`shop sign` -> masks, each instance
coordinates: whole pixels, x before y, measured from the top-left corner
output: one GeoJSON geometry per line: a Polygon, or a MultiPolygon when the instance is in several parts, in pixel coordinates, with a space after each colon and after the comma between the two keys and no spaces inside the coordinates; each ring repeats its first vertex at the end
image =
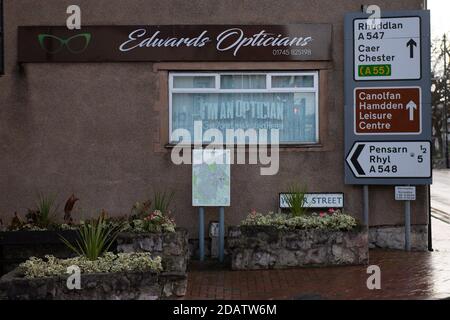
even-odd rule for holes
{"type": "Polygon", "coordinates": [[[78,30],[69,30],[65,27],[49,26],[20,26],[18,30],[18,62],[99,62],[144,61],[293,61],[316,60],[331,60],[331,45],[332,29],[331,24],[293,24],[291,25],[167,25],[145,26],[86,26],[78,30]]]}

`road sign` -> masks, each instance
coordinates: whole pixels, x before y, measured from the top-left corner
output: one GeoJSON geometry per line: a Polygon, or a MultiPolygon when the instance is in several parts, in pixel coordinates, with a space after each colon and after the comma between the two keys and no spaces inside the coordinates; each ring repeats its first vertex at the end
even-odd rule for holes
{"type": "Polygon", "coordinates": [[[354,89],[354,116],[355,122],[354,129],[356,135],[366,134],[370,135],[389,134],[417,134],[421,132],[421,92],[420,87],[376,87],[366,88],[359,87],[354,89]]]}
{"type": "Polygon", "coordinates": [[[417,79],[421,79],[421,20],[419,16],[413,17],[401,17],[372,19],[362,18],[353,20],[354,52],[354,76],[355,80],[396,80],[417,79]]]}
{"type": "Polygon", "coordinates": [[[412,201],[416,200],[416,187],[414,186],[395,186],[395,200],[402,201],[412,201]]]}
{"type": "Polygon", "coordinates": [[[344,171],[346,184],[376,185],[411,185],[428,184],[432,182],[430,171],[431,111],[431,69],[430,46],[430,12],[426,10],[413,10],[387,11],[381,10],[381,18],[375,19],[365,12],[346,13],[344,24],[344,93],[345,148],[344,171]],[[379,153],[371,147],[379,147],[381,151],[400,144],[407,149],[408,153],[379,153]],[[420,145],[425,146],[426,154],[416,159],[420,145]]]}
{"type": "Polygon", "coordinates": [[[368,141],[364,142],[360,141],[355,143],[347,156],[346,161],[355,177],[372,178],[431,178],[431,145],[429,141],[368,141]]]}

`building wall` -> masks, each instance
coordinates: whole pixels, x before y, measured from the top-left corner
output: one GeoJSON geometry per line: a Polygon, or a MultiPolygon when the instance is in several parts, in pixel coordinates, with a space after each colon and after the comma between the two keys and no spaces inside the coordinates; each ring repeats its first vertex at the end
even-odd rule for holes
{"type": "MultiPolygon", "coordinates": [[[[169,149],[163,147],[167,141],[167,70],[200,69],[246,69],[261,68],[267,70],[317,68],[321,69],[321,122],[321,148],[282,149],[280,153],[280,172],[274,176],[260,176],[258,165],[232,165],[231,207],[226,209],[226,224],[237,224],[252,207],[260,211],[276,210],[278,193],[286,190],[287,183],[296,181],[307,184],[309,191],[345,191],[345,210],[358,218],[362,218],[362,187],[344,185],[343,122],[343,31],[344,13],[360,10],[361,1],[319,1],[307,0],[247,1],[168,0],[164,1],[116,0],[76,1],[82,10],[82,25],[231,24],[266,24],[331,23],[333,27],[333,60],[328,63],[129,63],[51,63],[17,65],[17,27],[28,25],[65,25],[65,9],[74,1],[60,0],[5,0],[4,5],[5,29],[5,74],[0,79],[0,217],[8,223],[14,211],[24,214],[27,208],[33,206],[38,191],[57,194],[61,204],[73,192],[81,199],[75,211],[75,217],[89,217],[104,209],[112,215],[128,214],[134,202],[148,198],[153,190],[175,190],[175,197],[172,207],[178,225],[186,227],[195,235],[197,214],[191,203],[191,165],[176,166],[171,163],[169,149]]],[[[402,203],[394,201],[394,187],[370,187],[370,225],[395,225],[403,223],[402,203]]],[[[418,187],[418,200],[412,204],[412,223],[427,224],[427,210],[426,187],[418,187]]],[[[421,9],[421,0],[375,1],[383,10],[421,9]]],[[[206,221],[217,219],[216,211],[208,208],[206,221]]]]}

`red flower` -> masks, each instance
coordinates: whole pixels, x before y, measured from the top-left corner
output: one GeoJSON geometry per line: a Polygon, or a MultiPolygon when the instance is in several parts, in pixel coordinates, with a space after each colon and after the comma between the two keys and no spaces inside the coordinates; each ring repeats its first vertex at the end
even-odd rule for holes
{"type": "Polygon", "coordinates": [[[328,209],[328,213],[331,215],[335,213],[335,210],[333,208],[329,208],[331,209],[328,209]]]}
{"type": "Polygon", "coordinates": [[[321,212],[320,211],[319,216],[322,217],[326,216],[326,213],[325,212],[321,212]]]}

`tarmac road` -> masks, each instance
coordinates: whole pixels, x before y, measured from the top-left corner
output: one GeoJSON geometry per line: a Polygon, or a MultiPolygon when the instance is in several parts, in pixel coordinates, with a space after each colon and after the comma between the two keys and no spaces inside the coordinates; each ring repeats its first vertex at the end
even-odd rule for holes
{"type": "Polygon", "coordinates": [[[433,249],[437,251],[450,251],[450,169],[440,169],[438,170],[433,170],[433,183],[431,186],[431,206],[433,245],[433,249]]]}

